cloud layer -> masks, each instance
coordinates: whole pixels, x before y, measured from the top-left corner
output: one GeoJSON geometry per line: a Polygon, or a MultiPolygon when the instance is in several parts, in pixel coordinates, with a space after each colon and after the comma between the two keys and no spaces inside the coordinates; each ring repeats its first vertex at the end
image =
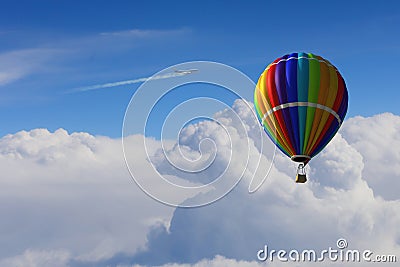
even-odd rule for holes
{"type": "Polygon", "coordinates": [[[349,144],[362,154],[365,165],[362,175],[374,192],[374,194],[388,200],[393,200],[400,199],[400,195],[398,189],[400,186],[400,151],[396,148],[400,148],[400,117],[390,113],[385,113],[366,118],[358,116],[350,119],[346,122],[341,132],[343,136],[349,144]]]}
{"type": "MultiPolygon", "coordinates": [[[[37,129],[29,132],[23,131],[13,135],[7,135],[0,140],[0,167],[1,171],[0,208],[1,217],[0,224],[0,248],[0,258],[7,258],[21,254],[23,258],[37,259],[42,256],[59,258],[69,256],[68,260],[96,261],[121,252],[131,253],[145,245],[147,232],[152,226],[169,222],[173,209],[155,202],[141,191],[132,181],[124,163],[120,141],[104,137],[95,137],[85,133],[76,133],[70,134],[61,129],[51,133],[44,129],[37,129]]],[[[143,140],[137,136],[133,136],[128,141],[134,146],[143,140]]],[[[149,165],[143,155],[141,164],[144,176],[149,165]]],[[[38,266],[56,266],[51,264],[43,265],[38,263],[38,266]]]]}
{"type": "MultiPolygon", "coordinates": [[[[249,194],[247,189],[253,172],[258,177],[264,173],[263,167],[270,162],[269,155],[262,157],[260,167],[252,165],[246,170],[244,178],[232,192],[214,204],[195,209],[171,208],[154,201],[143,193],[130,179],[123,160],[120,141],[82,133],[68,133],[61,129],[53,133],[40,129],[5,136],[0,140],[1,198],[0,211],[3,215],[0,224],[1,238],[0,266],[55,266],[91,266],[123,265],[150,266],[257,266],[257,251],[267,245],[273,249],[325,249],[330,246],[335,247],[337,238],[346,238],[351,249],[370,249],[375,253],[400,255],[399,239],[400,207],[398,189],[400,155],[394,148],[399,141],[400,117],[390,114],[381,114],[369,118],[355,117],[346,121],[339,133],[322,153],[312,160],[308,169],[309,181],[302,185],[294,183],[295,165],[280,153],[276,156],[272,170],[265,184],[255,194],[249,194]]],[[[198,155],[199,139],[212,138],[217,141],[220,151],[224,152],[224,132],[213,131],[213,122],[204,121],[186,128],[180,136],[189,157],[198,155]]],[[[258,155],[256,134],[251,133],[258,124],[245,112],[244,103],[237,101],[232,109],[240,116],[250,137],[250,159],[258,155]]],[[[148,138],[156,169],[161,172],[188,181],[188,177],[171,169],[160,152],[160,143],[148,138]]],[[[136,159],[142,167],[145,176],[150,166],[145,154],[138,154],[136,159]]],[[[143,136],[130,136],[131,148],[142,144],[143,136]]],[[[243,140],[239,135],[231,134],[233,147],[241,147],[243,140]]],[[[216,167],[228,164],[229,158],[220,157],[216,167]]],[[[234,130],[239,122],[233,119],[226,121],[234,130]]],[[[167,152],[172,157],[178,156],[172,145],[167,152]]],[[[229,118],[230,114],[222,112],[216,117],[229,118]]],[[[242,170],[238,167],[232,169],[232,175],[242,170]]]]}
{"type": "MultiPolygon", "coordinates": [[[[374,190],[364,178],[365,170],[376,164],[368,155],[364,156],[364,150],[356,148],[368,146],[375,142],[374,138],[379,138],[383,143],[396,141],[397,136],[393,134],[391,139],[382,139],[382,133],[387,132],[382,128],[387,124],[389,133],[393,133],[399,124],[395,115],[384,115],[364,119],[375,125],[360,125],[351,120],[344,125],[343,135],[339,133],[325,150],[311,162],[309,172],[310,181],[304,185],[294,184],[295,167],[288,159],[279,154],[275,161],[275,167],[261,191],[249,196],[247,189],[248,180],[244,179],[234,191],[215,204],[194,210],[188,209],[176,209],[169,228],[161,227],[153,230],[148,236],[149,241],[147,250],[134,256],[132,262],[159,264],[167,262],[197,262],[204,258],[211,258],[219,254],[231,258],[251,261],[255,259],[255,254],[265,243],[276,249],[303,249],[312,248],[321,250],[329,246],[334,246],[337,239],[343,237],[347,239],[352,248],[361,248],[390,253],[400,254],[399,243],[400,233],[396,225],[400,223],[400,201],[386,201],[374,194],[374,190]],[[371,136],[366,135],[349,140],[359,140],[357,146],[353,146],[342,136],[349,135],[348,131],[375,132],[371,136]]],[[[208,131],[212,126],[211,122],[205,122],[191,127],[182,139],[192,141],[185,145],[193,148],[192,153],[196,153],[198,141],[194,140],[200,135],[202,139],[225,140],[217,131],[208,131]]],[[[387,157],[390,153],[390,145],[386,145],[386,150],[378,150],[375,144],[374,157],[387,161],[397,158],[387,157]]],[[[240,147],[244,140],[238,136],[231,135],[233,147],[240,147]]],[[[253,121],[242,117],[250,130],[253,121]]],[[[233,119],[231,124],[234,128],[239,127],[233,119]]],[[[394,170],[387,175],[397,175],[394,170]]],[[[180,176],[179,172],[173,172],[175,176],[180,176]]],[[[219,165],[228,164],[223,160],[219,165]]],[[[237,101],[236,108],[241,105],[237,101]]],[[[266,157],[263,162],[269,162],[266,157]]],[[[253,154],[256,149],[252,147],[253,154]]]]}

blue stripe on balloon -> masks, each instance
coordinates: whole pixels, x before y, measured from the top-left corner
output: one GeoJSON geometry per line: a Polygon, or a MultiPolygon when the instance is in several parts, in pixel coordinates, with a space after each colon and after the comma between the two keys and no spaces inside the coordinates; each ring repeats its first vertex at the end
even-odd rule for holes
{"type": "MultiPolygon", "coordinates": [[[[288,102],[287,96],[286,83],[286,60],[285,62],[284,60],[279,62],[276,66],[275,75],[276,90],[277,90],[279,100],[279,104],[284,104],[288,102]]],[[[284,126],[286,126],[286,129],[283,129],[287,134],[290,140],[286,140],[290,142],[291,146],[295,148],[295,140],[292,126],[290,113],[288,109],[282,109],[281,111],[283,115],[284,122],[284,126]]],[[[287,59],[289,55],[286,55],[281,58],[283,59],[287,59]]]]}
{"type": "MultiPolygon", "coordinates": [[[[309,64],[307,59],[308,55],[305,53],[299,53],[298,56],[299,57],[297,67],[297,87],[298,101],[303,102],[308,102],[309,72],[309,64]],[[300,58],[304,56],[306,58],[300,58]]],[[[306,153],[303,151],[304,143],[305,129],[306,125],[307,107],[298,107],[299,129],[300,150],[300,154],[306,153]]]]}
{"type": "MultiPolygon", "coordinates": [[[[276,65],[275,74],[275,81],[276,89],[279,100],[279,104],[287,103],[286,83],[285,74],[285,67],[286,61],[281,61],[276,65]]],[[[283,59],[287,58],[287,54],[286,56],[282,57],[283,59]]]]}
{"type": "MultiPolygon", "coordinates": [[[[289,103],[298,101],[297,86],[297,53],[293,53],[288,56],[288,58],[293,58],[286,62],[286,83],[287,99],[289,103]]],[[[300,148],[300,144],[298,114],[298,107],[294,107],[289,109],[293,131],[294,141],[294,146],[296,154],[301,154],[300,148]]]]}
{"type": "Polygon", "coordinates": [[[337,112],[343,122],[345,116],[347,112],[348,106],[348,92],[346,87],[344,84],[344,93],[341,105],[340,106],[338,112],[337,112]]]}

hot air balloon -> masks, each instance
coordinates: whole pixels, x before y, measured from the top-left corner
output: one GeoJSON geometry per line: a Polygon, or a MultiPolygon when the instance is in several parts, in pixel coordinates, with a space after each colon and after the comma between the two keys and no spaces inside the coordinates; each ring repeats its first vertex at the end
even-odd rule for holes
{"type": "Polygon", "coordinates": [[[327,60],[319,56],[309,53],[291,53],[277,59],[269,65],[260,76],[254,92],[254,102],[257,116],[265,131],[278,148],[295,162],[299,163],[297,171],[296,182],[303,183],[307,181],[305,170],[306,164],[326,146],[340,128],[346,114],[348,106],[348,94],[345,82],[338,70],[327,60]]]}

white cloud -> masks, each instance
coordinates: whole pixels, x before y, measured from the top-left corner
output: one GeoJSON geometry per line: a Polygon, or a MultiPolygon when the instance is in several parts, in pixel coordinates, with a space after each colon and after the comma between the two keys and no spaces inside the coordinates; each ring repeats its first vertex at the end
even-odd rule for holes
{"type": "MultiPolygon", "coordinates": [[[[68,261],[70,260],[70,256],[68,252],[64,251],[38,251],[27,250],[23,254],[10,258],[5,259],[0,261],[0,267],[51,267],[57,266],[58,267],[65,267],[69,266],[68,261]]],[[[222,256],[218,255],[212,259],[204,259],[196,263],[192,264],[188,264],[168,263],[159,267],[227,267],[225,266],[234,267],[250,267],[263,266],[262,264],[254,261],[238,261],[234,259],[228,259],[222,256]]],[[[118,267],[147,267],[147,265],[115,265],[118,267]]]]}
{"type": "MultiPolygon", "coordinates": [[[[256,261],[239,261],[232,259],[228,259],[222,256],[218,255],[211,259],[204,259],[196,263],[192,264],[185,264],[171,263],[165,264],[158,267],[227,267],[225,266],[234,267],[251,267],[264,266],[263,264],[255,262],[256,261]]],[[[145,267],[142,265],[131,265],[131,267],[145,267]]],[[[128,266],[120,265],[117,267],[126,267],[128,266]]]]}
{"type": "MultiPolygon", "coordinates": [[[[143,193],[132,181],[124,163],[120,140],[115,140],[105,137],[95,137],[83,132],[70,134],[61,129],[53,133],[42,128],[27,132],[23,131],[13,135],[8,135],[0,139],[0,167],[1,171],[0,182],[0,212],[1,216],[0,225],[0,258],[11,257],[23,251],[27,251],[63,249],[69,252],[72,258],[79,260],[97,260],[110,257],[117,253],[131,253],[145,245],[147,230],[158,223],[168,223],[173,209],[156,202],[143,193]]],[[[149,164],[143,155],[137,155],[143,169],[142,174],[148,175],[149,164]]],[[[142,141],[142,137],[132,136],[128,141],[133,147],[142,141]]],[[[149,140],[150,145],[157,149],[157,144],[149,140]]]]}
{"type": "Polygon", "coordinates": [[[3,267],[53,267],[55,266],[60,267],[67,267],[70,259],[70,255],[68,251],[60,250],[46,250],[48,251],[40,250],[26,250],[23,254],[1,260],[0,261],[0,266],[3,267]]]}
{"type": "MultiPolygon", "coordinates": [[[[0,266],[30,266],[45,266],[44,261],[59,262],[58,266],[84,266],[85,262],[99,266],[115,266],[119,264],[143,264],[135,266],[249,266],[266,265],[257,262],[256,253],[266,244],[272,249],[325,249],[330,246],[334,247],[338,238],[346,238],[350,249],[370,249],[375,253],[400,255],[400,203],[394,189],[384,187],[388,180],[397,184],[393,177],[398,177],[398,153],[393,149],[399,140],[400,118],[392,114],[383,114],[368,118],[357,117],[347,120],[342,129],[323,152],[310,162],[309,181],[305,184],[295,184],[294,179],[295,171],[294,164],[279,152],[270,176],[260,190],[253,194],[248,194],[247,187],[252,174],[262,175],[270,161],[269,156],[262,156],[260,168],[251,163],[239,186],[224,198],[211,205],[195,209],[169,208],[149,198],[131,182],[123,161],[120,141],[82,133],[69,134],[62,129],[53,133],[40,129],[9,135],[0,139],[0,191],[1,237],[0,266]],[[373,175],[379,180],[374,185],[373,175]]],[[[215,169],[208,170],[210,175],[219,173],[220,167],[230,163],[234,165],[230,172],[236,176],[243,166],[230,161],[226,154],[231,143],[226,141],[226,132],[215,128],[215,123],[205,121],[182,130],[181,141],[188,159],[199,155],[199,145],[204,138],[214,138],[219,153],[226,153],[215,161],[215,169]]],[[[242,121],[250,137],[246,152],[252,162],[258,156],[256,128],[257,122],[253,120],[244,105],[239,100],[232,109],[241,116],[241,121],[232,119],[227,110],[215,115],[225,122],[225,126],[231,127],[230,135],[232,146],[244,154],[243,137],[238,129],[242,121]]],[[[160,153],[158,140],[147,139],[149,150],[159,171],[166,174],[188,178],[170,167],[160,153]]],[[[145,154],[137,152],[134,156],[144,175],[152,174],[145,154]]],[[[132,148],[142,144],[144,137],[137,135],[128,138],[132,148]]],[[[179,162],[178,151],[170,145],[169,156],[179,162]]],[[[205,144],[201,151],[206,154],[215,147],[205,144]]],[[[196,182],[207,182],[210,177],[204,176],[196,182]]],[[[270,266],[282,266],[277,262],[270,266]]],[[[196,198],[205,198],[205,193],[196,198]]],[[[294,266],[309,266],[305,263],[294,266]]],[[[331,266],[347,264],[336,263],[331,266]]]]}
{"type": "MultiPolygon", "coordinates": [[[[258,171],[262,170],[259,174],[265,174],[272,161],[275,148],[273,144],[266,141],[266,136],[258,125],[254,124],[256,117],[252,110],[252,105],[248,105],[241,101],[236,101],[233,105],[231,109],[226,109],[215,114],[212,121],[208,120],[200,122],[194,125],[189,125],[181,131],[178,144],[164,151],[158,150],[152,159],[158,171],[163,174],[167,174],[177,176],[181,178],[205,184],[218,179],[237,180],[242,177],[248,184],[257,171],[257,165],[261,167],[258,171]],[[265,153],[265,157],[261,157],[260,151],[265,153]],[[247,122],[252,120],[253,124],[247,122]]],[[[255,185],[262,180],[263,176],[259,179],[256,179],[255,185]]]]}
{"type": "Polygon", "coordinates": [[[389,200],[400,199],[400,194],[398,190],[400,186],[400,152],[398,149],[400,146],[400,117],[390,113],[385,113],[366,118],[358,116],[350,119],[345,122],[342,132],[343,136],[351,146],[361,153],[364,159],[365,166],[363,170],[363,177],[374,191],[375,194],[389,200]]]}

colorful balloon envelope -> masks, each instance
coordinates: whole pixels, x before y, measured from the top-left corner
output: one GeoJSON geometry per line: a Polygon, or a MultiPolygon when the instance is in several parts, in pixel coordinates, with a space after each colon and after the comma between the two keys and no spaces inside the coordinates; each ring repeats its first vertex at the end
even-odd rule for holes
{"type": "Polygon", "coordinates": [[[340,127],[346,114],[348,106],[348,94],[345,81],[335,66],[322,57],[309,53],[292,53],[277,59],[268,66],[261,75],[255,88],[254,101],[257,115],[267,134],[280,150],[294,161],[300,163],[296,182],[306,182],[306,177],[303,167],[328,144],[340,127]]]}

